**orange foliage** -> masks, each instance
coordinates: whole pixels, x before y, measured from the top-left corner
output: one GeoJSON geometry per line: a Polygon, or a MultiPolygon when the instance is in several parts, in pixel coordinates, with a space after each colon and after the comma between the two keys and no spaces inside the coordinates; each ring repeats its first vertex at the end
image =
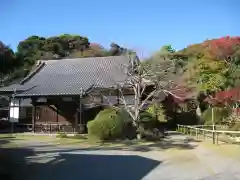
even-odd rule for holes
{"type": "Polygon", "coordinates": [[[205,41],[203,43],[190,45],[179,52],[176,53],[190,56],[200,57],[204,55],[206,57],[212,59],[225,59],[230,56],[234,55],[236,52],[236,51],[240,49],[240,36],[232,37],[227,36],[218,39],[214,39],[205,41]]]}
{"type": "Polygon", "coordinates": [[[205,100],[212,104],[224,104],[234,102],[239,102],[240,100],[240,89],[239,87],[219,92],[217,92],[213,98],[208,98],[205,100]]]}
{"type": "Polygon", "coordinates": [[[227,37],[222,37],[222,38],[205,41],[203,44],[203,46],[208,47],[206,50],[208,51],[213,58],[220,59],[225,59],[232,56],[237,50],[239,48],[240,44],[240,36],[233,37],[225,36],[227,37]]]}
{"type": "Polygon", "coordinates": [[[234,88],[229,90],[223,91],[216,93],[215,98],[222,101],[227,100],[240,101],[240,88],[234,88]]]}

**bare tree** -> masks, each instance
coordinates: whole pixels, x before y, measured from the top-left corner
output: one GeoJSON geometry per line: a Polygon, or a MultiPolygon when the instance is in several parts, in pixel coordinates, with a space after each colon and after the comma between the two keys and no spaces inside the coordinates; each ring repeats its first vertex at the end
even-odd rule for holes
{"type": "MultiPolygon", "coordinates": [[[[154,64],[150,63],[150,64],[141,63],[136,55],[135,57],[131,57],[131,62],[132,60],[131,66],[127,65],[122,65],[122,70],[126,73],[127,77],[124,83],[116,84],[117,90],[119,93],[119,101],[123,104],[124,108],[128,113],[131,117],[133,121],[133,125],[138,128],[140,121],[140,114],[146,104],[150,104],[154,102],[153,99],[158,96],[166,96],[170,94],[176,98],[182,99],[170,91],[172,85],[176,76],[174,73],[175,69],[173,60],[163,60],[161,63],[157,62],[154,64]],[[129,105],[126,100],[124,93],[125,89],[129,89],[133,91],[134,97],[134,101],[133,105],[129,105]],[[148,86],[153,86],[152,91],[147,94],[145,91],[148,86]]],[[[102,93],[102,98],[106,99],[111,107],[117,107],[111,103],[107,96],[102,93]]]]}

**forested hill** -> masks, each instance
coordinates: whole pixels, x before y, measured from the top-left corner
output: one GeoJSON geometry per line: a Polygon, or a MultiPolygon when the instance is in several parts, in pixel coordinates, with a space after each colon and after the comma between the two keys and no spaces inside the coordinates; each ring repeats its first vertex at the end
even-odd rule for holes
{"type": "Polygon", "coordinates": [[[184,68],[183,78],[190,84],[197,86],[199,90],[204,91],[217,91],[223,89],[235,87],[240,86],[240,37],[224,37],[218,39],[208,40],[200,44],[192,45],[186,48],[179,52],[180,55],[183,55],[188,58],[187,64],[184,68]]]}
{"type": "Polygon", "coordinates": [[[2,42],[0,40],[0,84],[5,84],[24,77],[33,67],[37,60],[42,59],[40,60],[61,59],[66,58],[89,57],[114,56],[126,53],[126,49],[122,47],[115,43],[111,43],[109,49],[105,49],[99,44],[91,43],[88,38],[83,36],[75,35],[64,34],[64,35],[49,37],[48,38],[36,36],[31,36],[24,40],[19,42],[16,53],[2,42]]]}
{"type": "Polygon", "coordinates": [[[174,63],[178,72],[177,77],[177,81],[190,87],[195,87],[195,90],[199,92],[201,91],[205,92],[216,91],[223,89],[229,88],[236,87],[240,86],[240,36],[236,37],[228,37],[230,36],[217,39],[207,40],[202,43],[190,45],[182,50],[176,51],[169,45],[163,47],[146,61],[143,63],[158,64],[163,61],[163,57],[167,57],[174,61],[174,63]]]}
{"type": "MultiPolygon", "coordinates": [[[[175,78],[176,82],[183,85],[191,87],[195,87],[196,91],[216,91],[232,87],[240,86],[240,37],[223,37],[223,38],[208,40],[202,43],[190,45],[182,50],[177,51],[170,45],[164,46],[150,57],[143,62],[144,65],[148,65],[153,72],[158,72],[166,69],[166,67],[170,65],[166,63],[165,58],[172,60],[175,69],[165,76],[170,79],[175,78]]],[[[13,51],[3,43],[0,42],[0,84],[5,84],[24,77],[34,66],[37,60],[42,59],[46,60],[68,58],[103,56],[111,56],[124,54],[130,52],[128,49],[121,47],[115,43],[111,44],[109,49],[105,49],[99,44],[90,42],[90,40],[86,37],[75,35],[64,34],[59,36],[47,37],[31,36],[19,43],[16,52],[13,51]]]]}

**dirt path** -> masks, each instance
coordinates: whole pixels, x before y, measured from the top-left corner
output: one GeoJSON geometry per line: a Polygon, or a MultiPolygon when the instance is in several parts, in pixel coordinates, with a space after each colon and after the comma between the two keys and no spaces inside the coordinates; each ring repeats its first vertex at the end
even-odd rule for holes
{"type": "MultiPolygon", "coordinates": [[[[210,144],[195,142],[188,143],[195,147],[190,150],[179,150],[164,152],[160,155],[159,153],[159,158],[165,157],[165,163],[159,166],[153,171],[144,179],[148,180],[152,180],[158,179],[155,177],[161,177],[161,180],[175,179],[178,180],[198,180],[203,179],[209,180],[213,179],[220,180],[224,180],[228,179],[231,180],[240,179],[240,155],[232,157],[225,153],[225,156],[215,148],[211,148],[208,146],[214,146],[210,144]]],[[[177,135],[173,137],[176,140],[184,142],[189,137],[181,135],[177,135]]]]}
{"type": "Polygon", "coordinates": [[[231,156],[227,154],[223,154],[217,149],[179,134],[173,132],[168,139],[163,142],[159,143],[144,145],[132,145],[132,144],[121,146],[106,146],[82,147],[78,144],[65,145],[63,144],[56,145],[51,141],[20,141],[18,142],[21,147],[26,147],[13,151],[14,158],[18,164],[16,167],[17,172],[13,177],[18,180],[21,175],[21,180],[29,179],[34,180],[63,180],[67,179],[72,180],[135,180],[199,180],[204,179],[209,180],[214,179],[219,180],[223,179],[231,180],[240,179],[240,156],[231,156]]]}

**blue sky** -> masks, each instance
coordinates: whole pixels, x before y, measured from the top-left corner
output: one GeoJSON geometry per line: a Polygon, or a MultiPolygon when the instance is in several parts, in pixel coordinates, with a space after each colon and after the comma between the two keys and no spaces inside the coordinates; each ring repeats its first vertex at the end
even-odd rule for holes
{"type": "Polygon", "coordinates": [[[190,44],[201,42],[207,39],[215,38],[228,35],[233,36],[240,35],[240,23],[239,25],[240,14],[239,10],[240,6],[240,0],[174,0],[170,1],[166,0],[123,0],[119,1],[107,0],[97,0],[93,1],[81,0],[1,0],[0,9],[0,40],[11,47],[15,50],[19,41],[23,40],[31,35],[47,36],[58,35],[66,33],[87,36],[91,42],[99,43],[106,47],[112,42],[137,50],[139,54],[145,56],[150,54],[165,44],[171,44],[174,48],[179,49],[183,48],[190,44]]]}

